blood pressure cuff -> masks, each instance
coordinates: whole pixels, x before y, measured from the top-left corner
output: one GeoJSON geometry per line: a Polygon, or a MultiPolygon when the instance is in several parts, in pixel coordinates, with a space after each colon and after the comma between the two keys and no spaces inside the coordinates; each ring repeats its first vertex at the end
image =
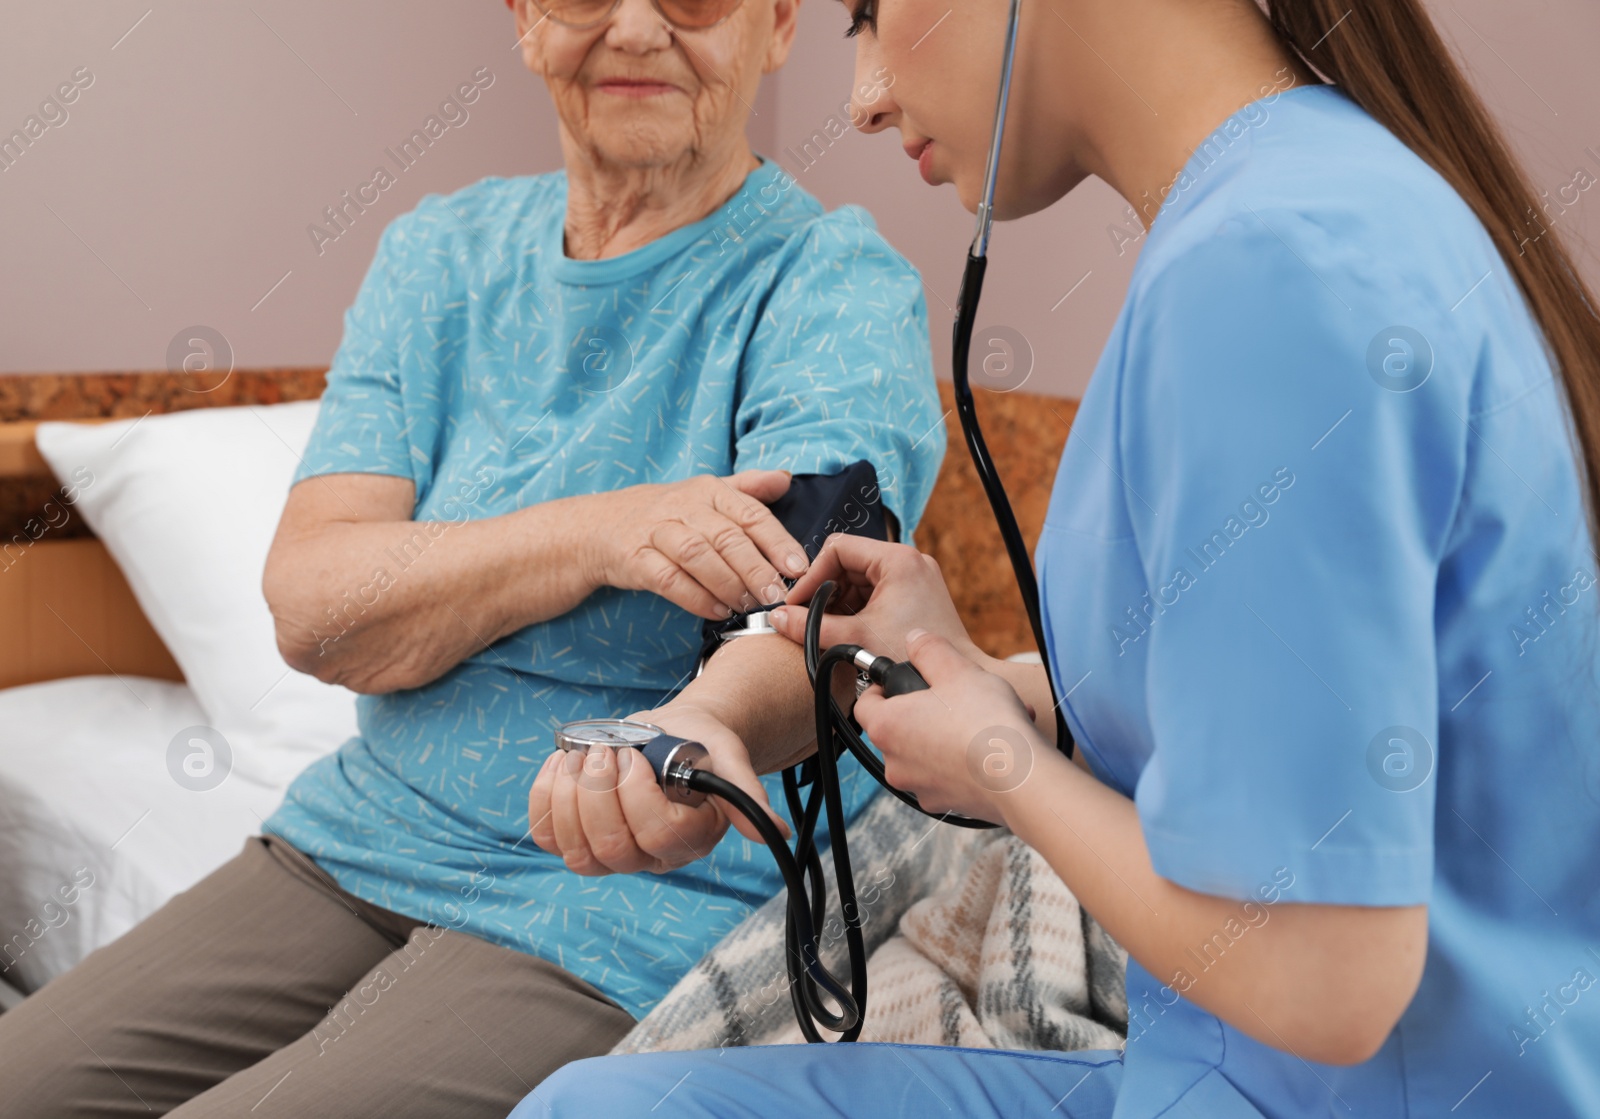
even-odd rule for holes
{"type": "MultiPolygon", "coordinates": [[[[815,560],[830,534],[842,532],[888,541],[888,523],[875,469],[867,460],[860,460],[833,474],[794,474],[787,492],[768,506],[782,525],[802,546],[809,560],[815,560]]],[[[770,610],[774,606],[765,606],[718,621],[706,621],[702,628],[703,639],[699,659],[704,660],[718,647],[725,632],[743,628],[748,617],[770,610]]],[[[780,573],[786,587],[792,587],[796,580],[780,573]]]]}

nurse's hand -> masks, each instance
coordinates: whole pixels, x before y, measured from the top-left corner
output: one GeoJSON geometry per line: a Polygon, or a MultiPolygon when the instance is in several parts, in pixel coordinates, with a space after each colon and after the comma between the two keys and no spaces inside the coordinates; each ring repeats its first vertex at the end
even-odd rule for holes
{"type": "MultiPolygon", "coordinates": [[[[602,747],[584,753],[555,750],[537,775],[529,796],[530,835],[541,849],[562,857],[569,870],[586,875],[667,871],[687,864],[707,854],[725,834],[730,820],[744,836],[761,843],[760,834],[743,816],[712,797],[694,808],[669,799],[657,784],[648,762],[636,749],[602,747]]],[[[740,787],[770,812],[768,798],[751,765],[744,743],[712,715],[686,701],[676,700],[660,708],[631,714],[628,719],[651,723],[676,736],[699,742],[707,748],[715,772],[740,787]]],[[[788,826],[774,814],[779,830],[788,836],[788,826]]]]}
{"type": "Polygon", "coordinates": [[[781,600],[785,587],[778,573],[794,578],[806,569],[805,551],[766,506],[789,490],[790,474],[781,470],[746,470],[727,477],[703,475],[672,483],[638,485],[581,498],[585,548],[577,559],[591,587],[607,586],[652,592],[701,617],[714,620],[781,600]]]}
{"type": "Polygon", "coordinates": [[[857,700],[853,714],[883,755],[887,780],[894,786],[915,794],[924,810],[935,813],[956,812],[975,818],[1004,824],[1007,800],[1023,789],[1037,768],[1071,764],[1043,742],[1024,703],[1006,679],[987,671],[943,637],[916,629],[905,635],[910,659],[930,688],[887,699],[875,684],[857,700]]]}
{"type": "Polygon", "coordinates": [[[906,658],[904,634],[916,627],[942,636],[970,659],[982,663],[987,659],[968,636],[935,559],[911,546],[847,534],[831,535],[810,568],[787,594],[785,607],[773,612],[773,626],[796,642],[803,642],[809,602],[822,582],[831,579],[838,585],[821,628],[821,646],[851,642],[900,662],[906,658]]]}

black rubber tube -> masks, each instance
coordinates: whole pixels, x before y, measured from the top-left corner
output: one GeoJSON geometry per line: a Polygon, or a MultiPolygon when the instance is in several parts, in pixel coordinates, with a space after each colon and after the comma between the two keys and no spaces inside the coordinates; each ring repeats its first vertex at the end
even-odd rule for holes
{"type": "MultiPolygon", "coordinates": [[[[829,579],[819,586],[810,603],[804,639],[805,658],[819,707],[825,698],[831,722],[830,726],[861,765],[879,784],[902,802],[929,817],[951,825],[973,829],[991,829],[999,826],[994,823],[968,817],[958,813],[930,813],[922,807],[915,795],[896,788],[888,782],[882,762],[862,738],[854,721],[842,712],[832,697],[830,687],[822,681],[819,649],[822,618],[837,586],[829,579]]],[[[821,718],[819,714],[819,753],[822,739],[821,718]]],[[[854,646],[834,646],[829,649],[851,649],[853,654],[854,646]]]]}
{"type": "Polygon", "coordinates": [[[970,345],[987,262],[986,256],[976,256],[969,252],[958,298],[957,314],[953,330],[952,385],[959,419],[972,461],[993,511],[1038,648],[1052,700],[1058,749],[1070,759],[1076,746],[1062,709],[1062,699],[1057,696],[1041,615],[1037,579],[1013,511],[989,452],[979,423],[969,380],[970,345]]]}
{"type": "MultiPolygon", "coordinates": [[[[741,789],[708,770],[696,769],[686,778],[689,788],[720,798],[744,815],[758,830],[774,856],[787,889],[786,965],[800,1028],[808,1042],[822,1042],[817,1025],[843,1035],[839,1040],[854,1040],[862,1026],[865,980],[865,960],[860,960],[861,992],[849,991],[821,964],[818,930],[813,922],[809,894],[799,865],[767,812],[741,789]],[[841,1007],[838,1015],[827,1010],[820,998],[821,993],[829,996],[841,1007]]],[[[856,970],[856,953],[852,953],[852,972],[856,970]]]]}

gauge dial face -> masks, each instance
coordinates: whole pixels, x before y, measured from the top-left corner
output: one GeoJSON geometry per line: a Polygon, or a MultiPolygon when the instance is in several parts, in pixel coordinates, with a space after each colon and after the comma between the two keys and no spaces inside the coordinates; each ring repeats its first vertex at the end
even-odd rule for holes
{"type": "Polygon", "coordinates": [[[652,724],[618,719],[598,719],[573,722],[563,725],[557,733],[557,743],[564,750],[585,750],[593,746],[640,747],[665,733],[663,729],[652,724]]]}

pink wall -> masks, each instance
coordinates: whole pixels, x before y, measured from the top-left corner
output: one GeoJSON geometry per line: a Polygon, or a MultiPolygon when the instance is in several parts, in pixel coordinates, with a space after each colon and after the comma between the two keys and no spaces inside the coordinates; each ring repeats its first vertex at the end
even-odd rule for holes
{"type": "Polygon", "coordinates": [[[340,337],[342,312],[354,296],[384,225],[430,191],[448,191],[490,174],[523,174],[559,166],[554,120],[543,86],[522,67],[509,12],[496,0],[446,4],[421,0],[256,0],[227,4],[180,0],[158,6],[119,0],[102,4],[9,4],[0,10],[0,39],[10,56],[0,67],[0,133],[8,133],[79,66],[94,73],[63,127],[51,129],[0,178],[0,235],[5,264],[0,312],[0,369],[12,371],[165,369],[170,340],[187,326],[209,324],[229,339],[240,367],[328,363],[340,337]],[[494,81],[410,170],[399,173],[386,155],[484,66],[494,81]],[[317,251],[306,229],[386,163],[399,180],[336,241],[317,251]]]}
{"type": "MultiPolygon", "coordinates": [[[[1600,179],[1600,79],[1594,60],[1600,45],[1600,5],[1593,0],[1454,0],[1431,3],[1436,22],[1491,105],[1538,185],[1554,197],[1580,167],[1600,179]]],[[[1122,198],[1093,178],[1045,213],[995,227],[978,332],[1004,325],[1022,333],[1035,357],[1027,390],[1080,397],[1122,302],[1137,250],[1121,251],[1108,229],[1130,225],[1122,198]]],[[[959,207],[952,187],[928,188],[899,147],[898,136],[849,134],[806,171],[796,156],[782,156],[804,186],[830,206],[855,201],[872,211],[886,237],[918,267],[924,278],[940,377],[948,377],[949,324],[974,219],[959,207]]],[[[840,37],[847,22],[839,3],[810,1],[800,40],[779,90],[779,148],[794,149],[832,113],[852,82],[852,50],[840,37]]],[[[1556,223],[1584,255],[1584,271],[1591,285],[1600,288],[1600,188],[1586,192],[1556,223]]]]}
{"type": "MultiPolygon", "coordinates": [[[[448,191],[489,174],[527,174],[559,166],[553,116],[541,84],[521,67],[509,15],[497,0],[448,5],[422,0],[354,0],[331,6],[304,0],[255,0],[237,5],[175,0],[161,7],[111,0],[96,6],[12,4],[0,11],[0,133],[9,134],[64,82],[86,82],[61,125],[49,128],[0,180],[0,373],[166,368],[171,340],[193,325],[209,325],[227,339],[239,367],[325,364],[338,344],[342,312],[359,284],[384,224],[431,191],[448,191]],[[476,73],[486,87],[413,167],[400,173],[386,155],[476,73]],[[316,247],[306,229],[387,164],[397,181],[335,241],[316,247]]],[[[873,211],[884,234],[923,271],[942,376],[951,305],[972,223],[949,189],[927,189],[893,137],[846,134],[807,168],[794,152],[838,108],[852,81],[843,9],[831,0],[807,0],[795,56],[757,102],[751,140],[828,205],[856,202],[873,211]]],[[[1592,62],[1600,37],[1600,8],[1590,0],[1455,0],[1434,5],[1441,27],[1463,57],[1540,184],[1554,196],[1580,166],[1600,177],[1600,123],[1600,86],[1592,62]]],[[[1124,223],[1122,202],[1093,180],[1048,213],[997,228],[982,323],[1020,331],[1034,354],[1029,390],[1080,395],[1119,305],[1136,252],[1121,254],[1107,229],[1124,223]]],[[[1558,215],[1555,224],[1583,246],[1600,244],[1600,190],[1558,215]]],[[[1586,275],[1600,286],[1600,259],[1584,248],[1586,275]]]]}

